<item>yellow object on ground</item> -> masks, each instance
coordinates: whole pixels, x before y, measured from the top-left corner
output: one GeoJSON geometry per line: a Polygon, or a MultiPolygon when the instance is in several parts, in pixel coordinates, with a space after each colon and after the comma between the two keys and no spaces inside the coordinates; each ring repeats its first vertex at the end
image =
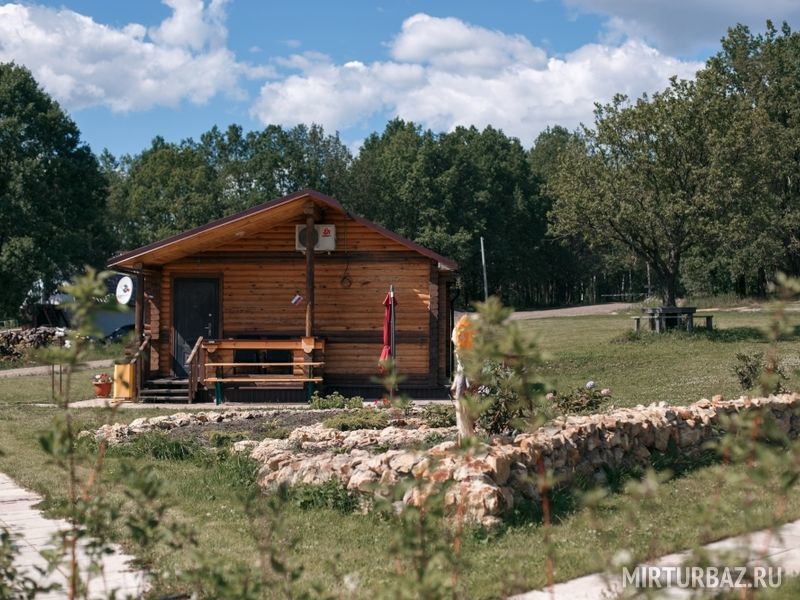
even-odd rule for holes
{"type": "Polygon", "coordinates": [[[124,364],[114,364],[113,397],[116,400],[132,400],[134,397],[134,365],[126,363],[124,364]]]}

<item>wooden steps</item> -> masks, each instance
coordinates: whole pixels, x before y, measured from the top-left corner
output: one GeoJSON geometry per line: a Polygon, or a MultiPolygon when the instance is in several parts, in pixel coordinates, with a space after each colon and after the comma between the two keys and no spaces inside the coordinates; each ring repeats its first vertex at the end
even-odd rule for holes
{"type": "Polygon", "coordinates": [[[146,381],[143,388],[139,393],[139,400],[142,402],[154,402],[162,403],[166,402],[183,403],[187,403],[188,399],[188,379],[168,378],[158,378],[146,381]]]}

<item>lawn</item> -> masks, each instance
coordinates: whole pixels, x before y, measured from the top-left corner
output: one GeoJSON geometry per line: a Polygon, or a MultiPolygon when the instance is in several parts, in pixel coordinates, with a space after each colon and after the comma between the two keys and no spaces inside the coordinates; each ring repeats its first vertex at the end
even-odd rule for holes
{"type": "MultiPolygon", "coordinates": [[[[746,467],[713,465],[688,471],[658,487],[647,500],[634,501],[621,494],[611,494],[599,512],[583,506],[578,495],[564,492],[557,499],[550,539],[554,549],[556,580],[564,580],[601,569],[619,549],[628,549],[636,559],[644,559],[772,524],[778,511],[782,520],[800,519],[800,493],[778,496],[776,482],[749,486],[746,467]]],[[[717,319],[723,333],[714,337],[669,335],[643,341],[614,342],[631,324],[626,316],[537,319],[525,323],[550,355],[545,374],[557,389],[581,385],[590,378],[614,389],[614,404],[627,406],[658,401],[687,402],[718,393],[739,395],[738,385],[730,370],[736,351],[766,351],[766,343],[757,331],[769,321],[766,313],[719,313],[717,319]]],[[[123,503],[123,489],[114,481],[125,459],[141,470],[152,465],[161,479],[172,519],[192,525],[198,536],[198,552],[175,552],[162,547],[157,564],[187,568],[198,562],[225,568],[241,563],[254,564],[258,554],[253,523],[241,505],[249,483],[236,477],[232,465],[201,456],[182,460],[160,460],[149,456],[123,457],[111,455],[107,461],[106,488],[110,497],[123,503]]],[[[301,581],[316,582],[342,597],[374,597],[392,575],[393,566],[388,547],[397,534],[396,527],[377,517],[322,508],[302,508],[292,501],[280,510],[280,540],[296,539],[296,547],[284,557],[292,564],[305,566],[301,581]],[[342,577],[355,573],[360,583],[356,592],[344,591],[342,577]]],[[[0,469],[24,485],[48,496],[47,507],[56,511],[66,496],[63,473],[48,462],[37,441],[58,409],[30,406],[47,400],[51,391],[49,377],[0,378],[0,469]]],[[[469,598],[493,598],[545,585],[546,529],[537,518],[518,517],[500,532],[489,535],[469,531],[464,537],[463,555],[469,566],[463,575],[469,598]]],[[[75,412],[79,427],[95,427],[111,418],[105,410],[82,409],[75,412]]],[[[797,366],[800,341],[793,336],[779,345],[787,372],[797,366]]],[[[128,421],[141,416],[175,411],[129,410],[113,415],[116,421],[128,421]]],[[[76,397],[89,393],[88,373],[76,375],[76,397]]]]}

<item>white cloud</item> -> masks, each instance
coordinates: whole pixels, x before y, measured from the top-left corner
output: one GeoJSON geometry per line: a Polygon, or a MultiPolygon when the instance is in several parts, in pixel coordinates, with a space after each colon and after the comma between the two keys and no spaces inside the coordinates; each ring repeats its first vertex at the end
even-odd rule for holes
{"type": "Polygon", "coordinates": [[[674,59],[641,42],[630,40],[619,46],[588,44],[561,58],[551,57],[521,36],[513,36],[466,24],[454,18],[441,19],[422,14],[407,19],[389,47],[393,61],[368,63],[350,62],[338,65],[322,54],[293,55],[282,64],[299,72],[264,85],[252,113],[264,123],[292,124],[315,121],[330,129],[345,129],[384,113],[395,114],[436,130],[449,130],[458,125],[494,126],[529,143],[546,125],[576,126],[581,122],[591,122],[594,102],[608,101],[618,91],[633,96],[665,87],[670,76],[692,77],[701,64],[674,59]]]}
{"type": "Polygon", "coordinates": [[[716,46],[729,27],[742,23],[757,31],[763,30],[767,19],[771,18],[779,26],[784,19],[791,22],[800,18],[800,2],[793,0],[652,0],[645,1],[624,0],[562,0],[567,7],[581,12],[601,15],[607,17],[605,27],[607,40],[618,40],[625,37],[642,39],[667,52],[680,55],[690,55],[699,50],[711,46],[716,46]]]}
{"type": "Polygon", "coordinates": [[[241,95],[239,81],[242,76],[264,77],[268,70],[249,67],[237,61],[234,55],[225,45],[227,31],[224,25],[226,0],[213,0],[206,6],[202,0],[164,0],[173,10],[172,15],[151,30],[135,22],[119,29],[98,23],[91,18],[66,9],[59,10],[32,5],[14,4],[0,5],[0,61],[12,61],[27,66],[44,88],[71,110],[98,105],[108,106],[115,111],[143,110],[156,106],[175,106],[184,99],[200,105],[222,91],[233,96],[241,95]]]}

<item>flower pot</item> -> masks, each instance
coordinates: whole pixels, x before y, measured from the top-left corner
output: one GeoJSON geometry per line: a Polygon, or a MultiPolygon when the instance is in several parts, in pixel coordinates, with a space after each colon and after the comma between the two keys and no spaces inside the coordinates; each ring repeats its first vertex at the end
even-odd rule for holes
{"type": "Polygon", "coordinates": [[[108,398],[111,394],[112,388],[112,382],[106,382],[102,383],[94,383],[94,390],[96,397],[108,398]]]}

